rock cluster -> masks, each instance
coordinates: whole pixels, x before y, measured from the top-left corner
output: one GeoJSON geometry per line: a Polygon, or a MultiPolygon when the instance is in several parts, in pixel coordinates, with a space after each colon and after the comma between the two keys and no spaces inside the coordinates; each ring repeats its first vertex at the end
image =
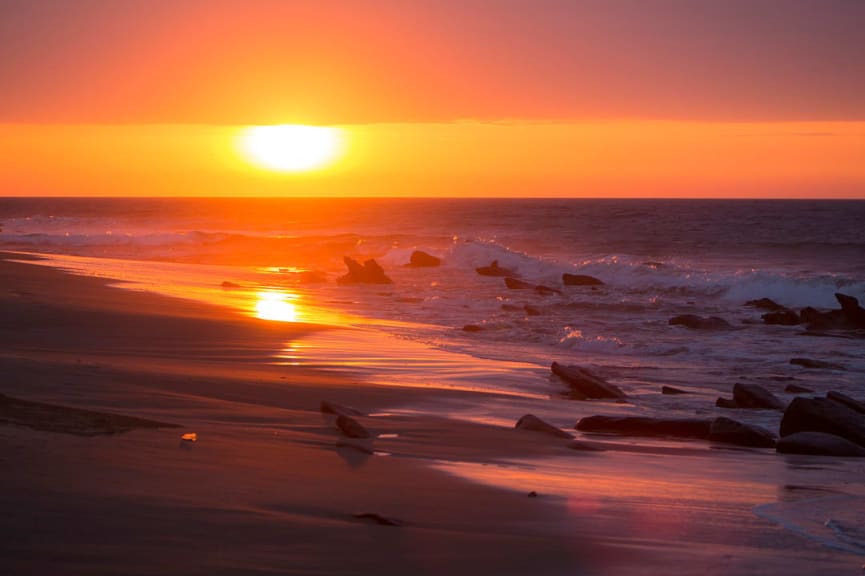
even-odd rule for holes
{"type": "Polygon", "coordinates": [[[635,436],[662,437],[705,440],[722,443],[752,447],[770,448],[775,446],[775,439],[772,433],[762,428],[745,424],[725,417],[718,417],[714,419],[672,419],[626,416],[609,416],[598,415],[583,418],[574,426],[578,430],[588,432],[611,433],[635,436]]]}
{"type": "Polygon", "coordinates": [[[765,324],[792,325],[805,324],[807,329],[814,331],[828,330],[865,329],[865,310],[860,306],[857,298],[841,293],[835,293],[835,297],[841,308],[825,311],[821,311],[811,307],[806,307],[797,312],[779,305],[768,299],[763,299],[756,301],[750,301],[746,304],[770,310],[761,316],[765,324]]]}
{"type": "Polygon", "coordinates": [[[337,283],[342,285],[351,284],[391,284],[392,280],[385,274],[383,269],[374,259],[370,259],[361,264],[350,257],[346,256],[343,260],[349,271],[346,274],[337,278],[337,283]]]}

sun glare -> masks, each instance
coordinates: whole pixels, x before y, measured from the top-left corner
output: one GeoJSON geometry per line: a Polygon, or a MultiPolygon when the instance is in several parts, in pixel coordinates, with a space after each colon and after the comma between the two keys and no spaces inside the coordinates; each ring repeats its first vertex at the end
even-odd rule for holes
{"type": "Polygon", "coordinates": [[[255,306],[255,316],[261,319],[288,322],[295,322],[297,318],[297,312],[294,304],[288,301],[288,297],[286,294],[277,292],[261,292],[256,295],[258,299],[255,306]]]}
{"type": "Polygon", "coordinates": [[[276,171],[291,172],[309,171],[322,168],[334,162],[342,152],[343,144],[343,133],[339,128],[301,125],[272,125],[270,126],[255,126],[245,129],[241,136],[241,150],[250,161],[264,168],[276,171]]]}

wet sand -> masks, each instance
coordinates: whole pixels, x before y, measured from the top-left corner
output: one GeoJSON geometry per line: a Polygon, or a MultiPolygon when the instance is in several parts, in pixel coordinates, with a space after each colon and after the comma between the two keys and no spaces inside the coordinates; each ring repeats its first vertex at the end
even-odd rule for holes
{"type": "Polygon", "coordinates": [[[322,327],[248,319],[219,308],[107,286],[103,280],[69,275],[47,268],[0,260],[0,395],[53,407],[0,425],[0,572],[7,574],[719,574],[857,574],[864,557],[828,548],[752,513],[755,504],[792,498],[794,484],[810,495],[846,493],[842,475],[824,460],[798,460],[804,471],[760,477],[760,454],[729,452],[715,459],[708,451],[656,454],[643,450],[586,454],[568,450],[564,441],[499,427],[426,416],[388,415],[388,407],[429,401],[482,402],[484,396],[472,392],[373,385],[325,370],[270,364],[272,353],[322,327]],[[55,425],[77,411],[173,424],[182,428],[128,428],[81,435],[55,425]],[[323,399],[354,407],[368,415],[357,420],[378,436],[370,441],[346,440],[318,407],[323,399]],[[686,483],[701,488],[687,498],[677,491],[686,483]],[[542,462],[559,462],[557,475],[545,473],[542,462]],[[571,484],[567,480],[572,460],[580,467],[571,484]],[[365,515],[378,515],[400,524],[392,527],[365,515]],[[180,437],[195,432],[195,443],[180,437]]]}

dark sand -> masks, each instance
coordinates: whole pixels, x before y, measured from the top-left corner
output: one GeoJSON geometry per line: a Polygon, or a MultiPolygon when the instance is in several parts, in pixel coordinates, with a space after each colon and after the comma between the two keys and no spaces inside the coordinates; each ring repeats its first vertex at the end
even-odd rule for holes
{"type": "MultiPolygon", "coordinates": [[[[560,440],[507,429],[429,417],[362,416],[357,419],[374,433],[389,435],[364,443],[341,438],[332,422],[317,410],[322,399],[335,401],[369,413],[435,396],[482,401],[465,392],[375,386],[320,371],[267,364],[270,352],[318,327],[246,319],[221,309],[106,286],[102,280],[73,276],[42,267],[0,260],[0,393],[24,402],[0,401],[0,574],[400,574],[545,575],[622,574],[857,574],[863,557],[829,549],[751,514],[748,498],[723,498],[712,508],[663,492],[664,478],[636,477],[627,451],[588,455],[568,450],[560,440]],[[592,507],[544,494],[530,499],[536,468],[512,473],[510,490],[466,481],[433,468],[436,463],[488,465],[489,474],[509,474],[494,464],[512,460],[564,456],[577,458],[592,507]],[[635,497],[632,490],[656,480],[657,498],[635,497]],[[138,427],[132,424],[155,421],[183,428],[138,427]],[[398,521],[399,526],[383,525],[367,513],[398,521]],[[181,441],[182,434],[195,432],[197,442],[181,441]],[[670,518],[689,519],[670,531],[670,518]],[[125,423],[106,435],[108,423],[125,423]]],[[[715,477],[704,456],[691,461],[684,452],[670,468],[694,466],[694,482],[715,477]]],[[[755,480],[745,477],[736,486],[745,495],[755,480]]]]}

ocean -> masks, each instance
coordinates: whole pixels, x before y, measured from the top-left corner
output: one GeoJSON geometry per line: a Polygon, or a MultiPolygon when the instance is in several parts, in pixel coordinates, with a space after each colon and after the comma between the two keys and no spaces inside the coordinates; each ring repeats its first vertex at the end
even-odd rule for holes
{"type": "MultiPolygon", "coordinates": [[[[781,412],[768,410],[730,410],[714,406],[717,397],[730,397],[735,382],[758,383],[787,401],[786,385],[797,384],[820,396],[833,389],[860,399],[865,398],[865,335],[851,330],[809,334],[802,326],[767,325],[749,301],[767,297],[786,307],[837,308],[836,291],[865,300],[865,201],[385,199],[166,199],[0,198],[0,250],[43,254],[42,263],[75,273],[110,278],[120,287],[203,301],[267,321],[307,322],[326,325],[251,361],[304,366],[346,373],[376,384],[466,390],[472,395],[429,395],[428,402],[380,407],[383,414],[430,414],[510,427],[527,412],[567,430],[581,417],[596,414],[708,418],[722,415],[777,431],[781,412]],[[586,367],[622,388],[628,402],[575,401],[549,369],[552,361],[586,367]],[[343,256],[378,261],[393,284],[340,285],[335,280],[346,272],[343,256]],[[475,269],[495,262],[531,285],[546,285],[550,291],[507,288],[503,278],[480,275],[475,269]],[[668,323],[681,314],[722,317],[731,326],[722,330],[698,330],[668,323]],[[415,249],[442,258],[439,267],[405,267],[415,249]],[[590,275],[604,282],[596,286],[563,286],[563,273],[590,275]],[[831,363],[829,368],[811,369],[790,363],[796,357],[831,363]],[[680,388],[687,394],[661,395],[663,385],[680,388]]],[[[518,490],[528,477],[539,490],[585,498],[586,489],[602,497],[656,499],[656,486],[638,481],[662,473],[681,493],[664,496],[673,502],[689,493],[707,510],[724,511],[723,499],[764,502],[753,513],[833,548],[864,555],[862,463],[833,459],[815,464],[673,440],[616,438],[624,451],[609,456],[609,466],[631,471],[632,483],[610,485],[609,476],[585,469],[571,456],[496,465],[441,462],[439,468],[475,480],[518,490]],[[781,486],[814,485],[816,497],[790,501],[774,496],[781,486]],[[701,469],[698,474],[664,455],[686,446],[701,469]],[[517,466],[520,474],[502,474],[500,466],[517,466]],[[715,478],[707,484],[703,468],[712,469],[715,478]]]]}
{"type": "MultiPolygon", "coordinates": [[[[606,412],[675,413],[716,412],[715,397],[728,394],[736,381],[754,381],[779,394],[791,382],[820,391],[832,388],[858,397],[865,393],[865,339],[844,332],[821,337],[805,333],[801,326],[768,326],[761,321],[762,311],[745,302],[768,297],[787,307],[837,308],[836,291],[865,299],[865,201],[831,201],[550,199],[176,199],[0,198],[0,248],[49,255],[47,263],[80,273],[117,278],[123,286],[212,302],[244,313],[284,321],[305,321],[346,328],[326,331],[273,352],[272,362],[295,363],[353,372],[370,380],[404,385],[461,388],[498,393],[489,403],[447,408],[450,415],[498,423],[512,422],[526,406],[501,397],[543,400],[542,413],[559,422],[599,408],[595,404],[569,401],[562,385],[549,377],[550,362],[588,366],[622,387],[632,400],[627,406],[605,406],[606,412]],[[345,255],[361,260],[375,258],[394,282],[390,285],[337,285],[345,255]],[[475,270],[495,261],[531,284],[541,284],[559,291],[544,295],[532,290],[509,290],[501,277],[481,276],[475,270]],[[671,317],[683,314],[721,317],[732,325],[731,330],[708,331],[668,325],[671,317]],[[405,267],[415,249],[442,258],[442,266],[430,268],[405,267]],[[562,273],[590,275],[605,283],[596,287],[562,285],[562,273]],[[797,356],[838,364],[838,370],[812,370],[789,364],[797,356]],[[674,398],[657,394],[663,384],[692,392],[674,398]]],[[[759,411],[744,418],[774,428],[776,415],[759,411]]]]}

